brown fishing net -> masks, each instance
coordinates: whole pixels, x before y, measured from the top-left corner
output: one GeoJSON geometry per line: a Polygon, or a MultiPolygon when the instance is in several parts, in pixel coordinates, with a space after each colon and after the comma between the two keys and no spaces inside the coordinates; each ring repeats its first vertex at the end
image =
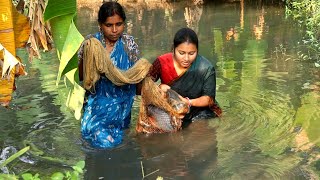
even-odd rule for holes
{"type": "Polygon", "coordinates": [[[179,117],[180,114],[185,114],[189,110],[187,105],[183,102],[173,90],[168,91],[168,93],[164,96],[161,90],[151,78],[152,77],[147,76],[151,65],[148,60],[144,59],[138,60],[133,67],[125,71],[121,70],[114,66],[110,59],[110,56],[100,42],[100,41],[95,38],[91,38],[84,41],[83,48],[83,74],[84,76],[83,85],[85,89],[94,92],[95,83],[99,80],[100,76],[104,74],[106,77],[116,85],[120,86],[126,84],[133,84],[142,83],[141,94],[142,100],[141,100],[139,116],[136,126],[136,132],[154,133],[173,132],[179,130],[181,127],[182,121],[179,117]]]}
{"type": "Polygon", "coordinates": [[[84,41],[83,50],[83,69],[84,79],[83,83],[85,90],[94,90],[95,83],[99,80],[101,75],[103,74],[116,85],[119,86],[126,84],[136,84],[140,82],[145,78],[148,73],[149,69],[151,65],[147,59],[141,59],[135,63],[135,65],[126,71],[120,70],[116,67],[113,64],[108,53],[102,45],[100,41],[95,38],[91,38],[84,41]]]}
{"type": "Polygon", "coordinates": [[[178,94],[172,90],[168,90],[168,92],[164,95],[159,87],[154,83],[150,77],[146,77],[142,82],[142,87],[141,91],[142,101],[141,99],[139,118],[137,122],[136,129],[137,132],[154,133],[173,132],[177,131],[181,129],[182,121],[179,115],[186,114],[189,110],[188,105],[178,98],[178,94]]]}

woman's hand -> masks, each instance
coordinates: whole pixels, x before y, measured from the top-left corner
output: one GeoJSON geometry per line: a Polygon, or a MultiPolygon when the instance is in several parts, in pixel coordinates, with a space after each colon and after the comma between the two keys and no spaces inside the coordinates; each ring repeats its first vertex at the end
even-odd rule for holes
{"type": "Polygon", "coordinates": [[[170,89],[171,89],[171,87],[165,84],[160,84],[159,87],[161,89],[161,93],[164,98],[166,97],[167,90],[170,89]]]}
{"type": "Polygon", "coordinates": [[[189,108],[189,110],[192,105],[192,100],[187,97],[184,97],[180,96],[180,100],[181,98],[183,102],[185,102],[188,106],[189,108]]]}
{"type": "Polygon", "coordinates": [[[170,89],[172,88],[166,84],[160,84],[159,87],[165,94],[169,88],[170,89]]]}

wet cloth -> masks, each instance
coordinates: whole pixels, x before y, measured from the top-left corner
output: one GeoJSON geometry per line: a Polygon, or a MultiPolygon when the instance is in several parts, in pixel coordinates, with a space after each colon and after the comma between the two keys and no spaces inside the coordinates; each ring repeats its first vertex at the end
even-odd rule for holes
{"type": "Polygon", "coordinates": [[[183,121],[215,117],[216,116],[220,116],[222,112],[215,100],[216,92],[216,78],[215,69],[213,65],[204,56],[198,55],[196,59],[188,69],[188,70],[179,76],[177,74],[174,67],[173,57],[173,53],[168,53],[158,57],[153,63],[153,66],[150,71],[150,75],[152,76],[154,81],[161,79],[161,83],[169,85],[174,91],[178,92],[181,96],[186,97],[193,99],[206,95],[211,97],[213,101],[210,103],[209,107],[191,107],[189,113],[185,115],[183,121]]]}
{"type": "MultiPolygon", "coordinates": [[[[123,130],[129,127],[131,116],[131,110],[136,90],[136,84],[127,84],[119,86],[112,83],[109,79],[104,76],[100,76],[99,80],[95,83],[92,91],[87,91],[83,115],[81,122],[81,130],[82,138],[93,147],[100,148],[111,148],[116,146],[122,142],[123,130]]],[[[119,70],[127,70],[134,65],[139,58],[139,53],[137,44],[134,41],[134,37],[124,34],[123,34],[115,44],[110,56],[112,62],[119,70]]],[[[90,35],[86,38],[94,37],[100,41],[105,48],[105,44],[103,36],[100,32],[93,35],[90,35]]],[[[83,45],[79,52],[79,58],[82,58],[83,52],[83,45]]]]}

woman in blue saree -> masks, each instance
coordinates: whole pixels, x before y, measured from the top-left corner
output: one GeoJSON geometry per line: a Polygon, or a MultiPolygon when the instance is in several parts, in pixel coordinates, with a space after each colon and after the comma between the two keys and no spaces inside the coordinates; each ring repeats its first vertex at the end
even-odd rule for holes
{"type": "MultiPolygon", "coordinates": [[[[91,146],[95,148],[111,148],[117,146],[122,142],[123,130],[129,127],[131,116],[131,110],[136,92],[136,84],[129,84],[121,86],[117,86],[104,76],[101,76],[94,86],[93,91],[87,91],[85,100],[83,116],[81,120],[81,130],[82,138],[91,146]]],[[[133,66],[138,59],[139,53],[137,44],[134,41],[133,37],[123,33],[124,29],[126,16],[122,7],[119,3],[113,2],[105,2],[100,8],[98,14],[98,21],[100,29],[100,32],[87,36],[86,39],[94,37],[100,41],[105,48],[110,54],[110,58],[113,64],[118,68],[122,70],[126,70],[133,66]]],[[[79,70],[80,80],[83,79],[83,44],[79,51],[79,70]]]]}
{"type": "Polygon", "coordinates": [[[216,95],[216,78],[215,69],[211,62],[204,57],[198,54],[198,38],[195,32],[189,28],[181,28],[175,35],[173,45],[173,53],[169,53],[159,56],[153,63],[150,73],[154,81],[161,80],[161,84],[158,86],[165,92],[171,88],[181,95],[183,100],[189,105],[189,113],[185,114],[183,119],[183,123],[199,119],[203,119],[221,116],[222,111],[218,105],[215,97],[216,95]]]}

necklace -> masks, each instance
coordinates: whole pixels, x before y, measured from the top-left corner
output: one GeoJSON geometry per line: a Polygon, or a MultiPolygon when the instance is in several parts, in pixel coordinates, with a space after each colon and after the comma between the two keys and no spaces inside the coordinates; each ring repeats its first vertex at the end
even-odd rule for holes
{"type": "Polygon", "coordinates": [[[111,46],[112,48],[115,44],[116,43],[111,43],[105,40],[105,39],[104,37],[105,44],[111,46]]]}
{"type": "Polygon", "coordinates": [[[112,43],[108,41],[106,41],[106,38],[105,38],[103,33],[100,32],[100,35],[102,40],[102,44],[106,47],[106,45],[110,45],[108,46],[112,47],[116,44],[114,43],[116,42],[112,43]]]}

